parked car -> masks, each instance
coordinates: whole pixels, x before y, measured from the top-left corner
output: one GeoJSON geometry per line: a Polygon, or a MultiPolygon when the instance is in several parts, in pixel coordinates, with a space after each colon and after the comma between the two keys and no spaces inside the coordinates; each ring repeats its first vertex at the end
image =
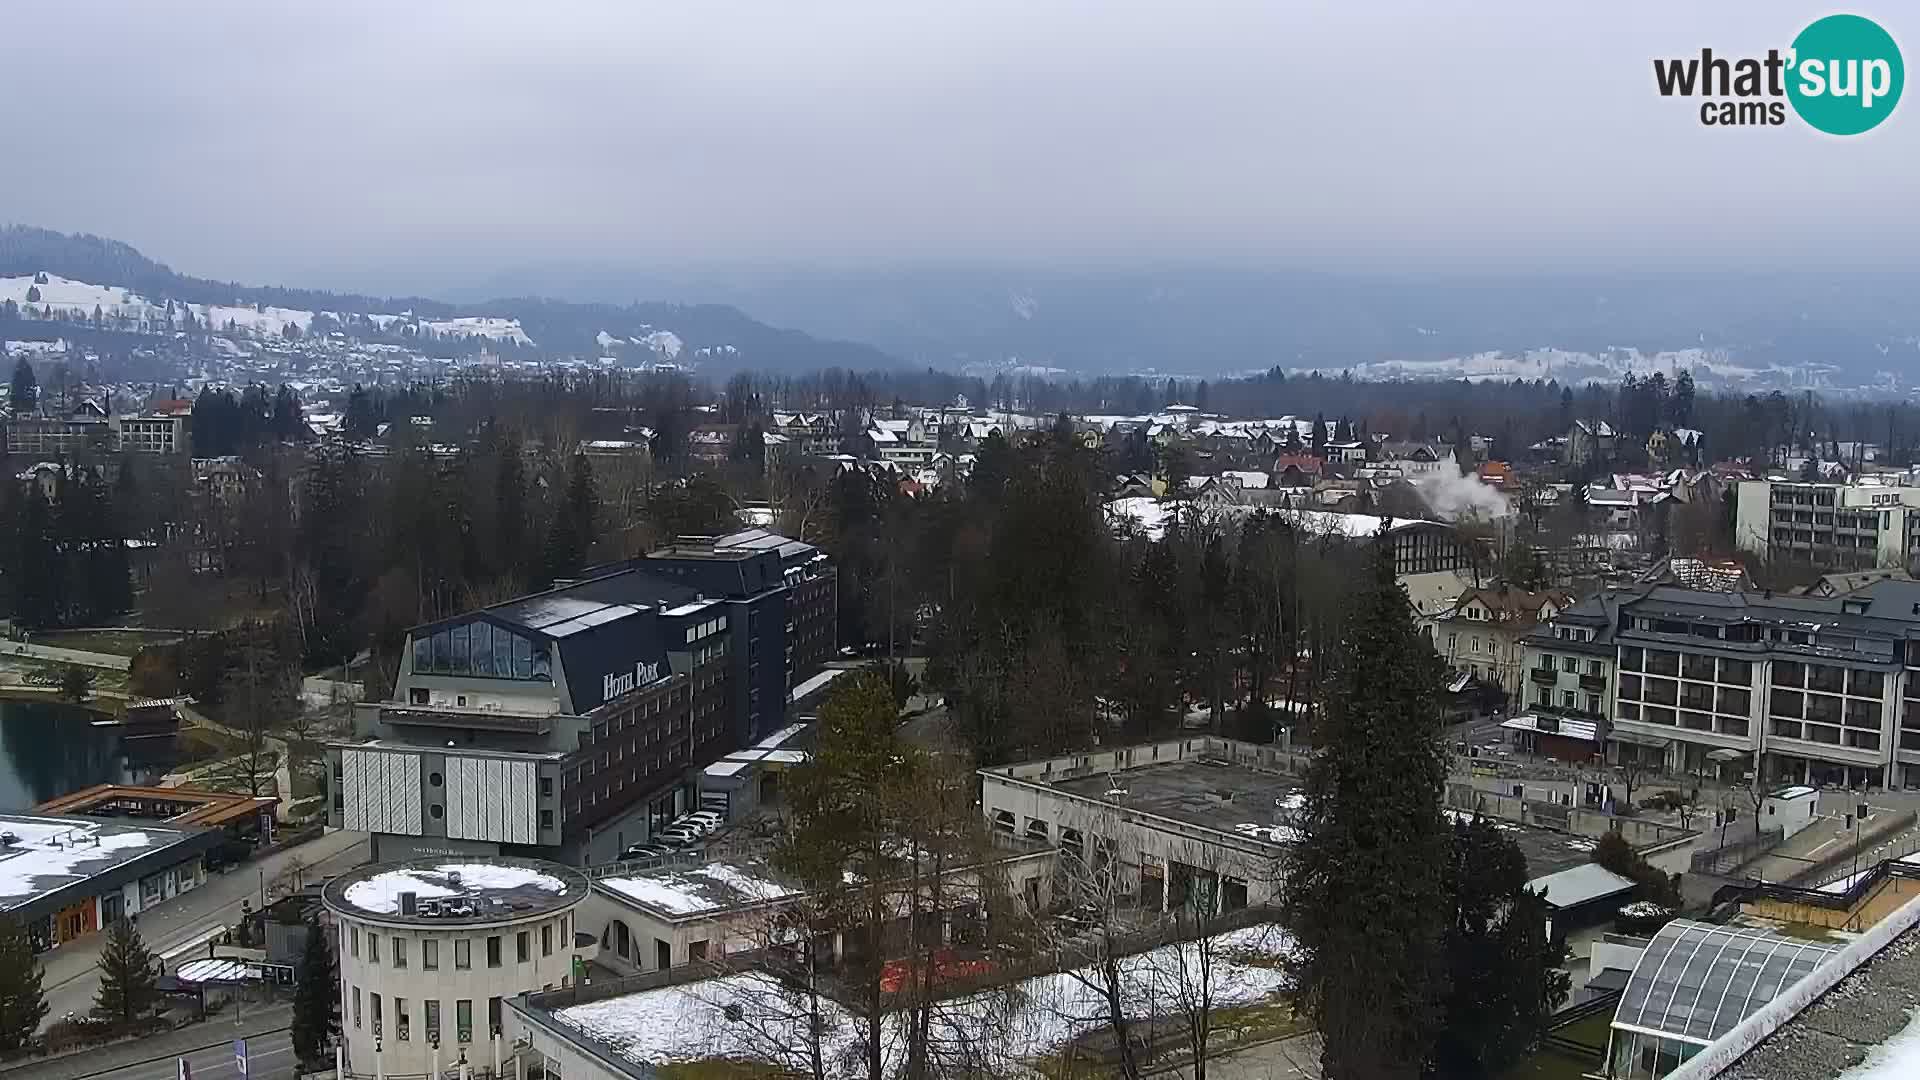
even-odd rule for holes
{"type": "Polygon", "coordinates": [[[640,844],[628,846],[621,854],[620,861],[634,861],[660,859],[671,854],[670,850],[664,847],[640,844]]]}
{"type": "Polygon", "coordinates": [[[685,826],[671,826],[654,836],[654,841],[676,848],[689,846],[696,843],[704,837],[703,833],[693,828],[685,826]]]}

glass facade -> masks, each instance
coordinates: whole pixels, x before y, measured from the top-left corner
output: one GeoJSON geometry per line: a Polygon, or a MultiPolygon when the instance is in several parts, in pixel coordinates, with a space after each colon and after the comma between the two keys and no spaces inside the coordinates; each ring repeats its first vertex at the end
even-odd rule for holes
{"type": "Polygon", "coordinates": [[[550,681],[552,669],[550,647],[546,640],[535,640],[484,621],[476,621],[452,627],[443,628],[430,635],[416,636],[413,641],[413,673],[436,674],[550,681]]]}
{"type": "Polygon", "coordinates": [[[1662,928],[1645,949],[1628,981],[1613,1020],[1608,1061],[1608,1076],[1633,1080],[1657,1080],[1740,1023],[1839,951],[1838,946],[1794,938],[1758,928],[1735,928],[1678,919],[1662,928]]]}

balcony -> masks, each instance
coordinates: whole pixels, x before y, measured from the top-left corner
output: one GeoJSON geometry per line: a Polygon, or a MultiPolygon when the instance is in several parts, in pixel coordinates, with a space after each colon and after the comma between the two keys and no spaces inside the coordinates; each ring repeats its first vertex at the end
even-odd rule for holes
{"type": "Polygon", "coordinates": [[[545,736],[553,729],[553,714],[540,715],[479,708],[420,705],[385,705],[380,710],[381,721],[386,724],[461,729],[476,729],[545,736]]]}
{"type": "Polygon", "coordinates": [[[1549,686],[1556,684],[1558,676],[1558,669],[1550,667],[1536,667],[1529,669],[1528,676],[1530,680],[1538,684],[1549,686]]]}
{"type": "Polygon", "coordinates": [[[1603,675],[1583,675],[1578,678],[1578,684],[1582,690],[1595,693],[1601,693],[1605,691],[1607,678],[1603,675]]]}

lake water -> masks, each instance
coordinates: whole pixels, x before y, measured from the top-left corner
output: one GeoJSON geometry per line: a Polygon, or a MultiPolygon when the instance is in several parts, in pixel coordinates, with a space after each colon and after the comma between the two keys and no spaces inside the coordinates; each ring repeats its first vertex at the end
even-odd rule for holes
{"type": "Polygon", "coordinates": [[[97,783],[148,783],[165,770],[139,761],[131,761],[117,728],[95,728],[89,722],[97,717],[82,708],[61,704],[0,700],[0,812],[21,812],[51,798],[97,783]]]}

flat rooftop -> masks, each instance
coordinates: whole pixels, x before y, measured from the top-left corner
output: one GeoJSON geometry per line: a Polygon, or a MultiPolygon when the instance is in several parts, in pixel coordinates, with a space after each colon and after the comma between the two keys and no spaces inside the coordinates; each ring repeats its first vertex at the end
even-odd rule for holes
{"type": "Polygon", "coordinates": [[[594,879],[593,888],[602,895],[640,907],[667,920],[696,919],[801,895],[802,887],[783,878],[760,860],[715,861],[693,867],[665,867],[594,879]]]}
{"type": "Polygon", "coordinates": [[[190,859],[219,839],[219,834],[197,829],[184,829],[73,816],[51,816],[0,814],[0,911],[11,911],[67,888],[123,869],[148,873],[190,859]],[[151,868],[130,865],[155,855],[151,868]],[[163,854],[175,847],[177,859],[163,854]]]}
{"type": "Polygon", "coordinates": [[[1055,781],[1051,786],[1057,790],[1114,806],[1164,817],[1191,825],[1268,842],[1283,842],[1293,835],[1285,821],[1304,804],[1301,786],[1293,777],[1214,759],[1164,761],[1055,781]]]}
{"type": "MultiPolygon", "coordinates": [[[[1489,816],[1485,819],[1504,835],[1516,843],[1525,858],[1530,881],[1590,863],[1596,843],[1593,839],[1578,834],[1556,831],[1489,816]]],[[[1443,811],[1452,821],[1469,821],[1473,815],[1469,812],[1451,808],[1443,811]]]]}
{"type": "Polygon", "coordinates": [[[1920,1075],[1920,992],[1920,926],[1904,931],[1860,967],[1718,1074],[1722,1080],[1833,1080],[1844,1075],[1850,1080],[1903,1080],[1920,1075]]]}
{"type": "Polygon", "coordinates": [[[76,814],[99,818],[152,820],[174,825],[199,826],[224,826],[243,822],[263,812],[271,812],[279,799],[186,788],[164,788],[100,784],[49,800],[36,807],[36,814],[76,814]]]}
{"type": "Polygon", "coordinates": [[[500,856],[481,858],[436,857],[364,867],[329,880],[321,895],[326,906],[337,913],[374,921],[432,925],[463,925],[526,918],[567,908],[585,898],[589,891],[587,879],[578,870],[545,861],[500,856]],[[405,895],[412,894],[416,906],[413,914],[403,912],[405,895]],[[432,900],[425,912],[417,905],[432,900]]]}

